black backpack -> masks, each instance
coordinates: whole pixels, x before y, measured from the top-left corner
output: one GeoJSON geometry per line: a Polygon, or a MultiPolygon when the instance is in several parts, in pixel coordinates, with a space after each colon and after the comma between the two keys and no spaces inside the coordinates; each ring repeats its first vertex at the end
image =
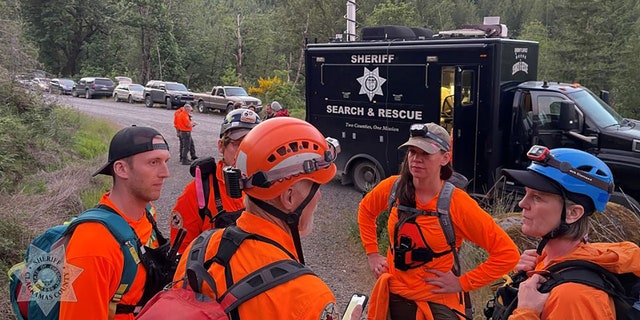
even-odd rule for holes
{"type": "MultiPolygon", "coordinates": [[[[543,293],[549,292],[556,286],[568,282],[581,283],[605,291],[613,298],[616,311],[616,320],[640,320],[640,279],[632,273],[619,274],[613,273],[592,262],[581,260],[567,260],[551,266],[545,270],[549,272],[546,276],[548,280],[537,289],[543,293]]],[[[520,272],[514,276],[511,282],[497,288],[494,297],[487,302],[484,311],[486,318],[492,320],[506,320],[516,308],[518,300],[517,296],[519,284],[527,279],[526,272],[520,272]]]]}
{"type": "Polygon", "coordinates": [[[199,158],[191,163],[190,170],[190,174],[195,178],[201,180],[196,182],[196,186],[201,183],[204,199],[204,206],[198,210],[200,218],[204,222],[206,219],[217,228],[223,228],[233,224],[244,210],[240,210],[232,212],[226,212],[223,207],[217,177],[216,178],[217,160],[213,157],[206,157],[204,158],[199,158]],[[212,177],[213,181],[215,203],[217,212],[215,216],[211,212],[208,207],[209,196],[210,194],[209,177],[212,177]],[[197,176],[198,170],[200,173],[199,177],[197,176]]]}

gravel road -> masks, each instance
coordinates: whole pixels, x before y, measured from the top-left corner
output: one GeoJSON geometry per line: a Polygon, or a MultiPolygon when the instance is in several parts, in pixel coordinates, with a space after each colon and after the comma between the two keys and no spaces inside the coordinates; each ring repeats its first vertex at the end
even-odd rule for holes
{"type": "MultiPolygon", "coordinates": [[[[366,256],[357,238],[356,216],[358,203],[362,195],[349,186],[342,186],[338,180],[321,187],[322,198],[315,215],[315,224],[313,234],[303,239],[303,246],[306,262],[332,289],[342,310],[346,307],[347,302],[353,293],[369,293],[375,280],[368,269],[366,256]]],[[[161,197],[155,204],[158,210],[160,228],[168,235],[168,216],[177,198],[181,193],[185,185],[192,179],[186,166],[180,165],[177,152],[179,143],[173,127],[173,111],[167,110],[159,105],[153,108],[147,108],[142,104],[131,104],[104,99],[89,100],[67,96],[50,96],[61,104],[70,106],[94,117],[107,119],[121,126],[137,125],[153,127],[162,133],[170,145],[172,156],[169,165],[171,177],[166,179],[161,197]]],[[[198,124],[192,133],[198,156],[207,156],[212,155],[219,159],[220,155],[216,147],[219,131],[224,115],[219,113],[200,114],[194,111],[193,118],[198,124]]]]}

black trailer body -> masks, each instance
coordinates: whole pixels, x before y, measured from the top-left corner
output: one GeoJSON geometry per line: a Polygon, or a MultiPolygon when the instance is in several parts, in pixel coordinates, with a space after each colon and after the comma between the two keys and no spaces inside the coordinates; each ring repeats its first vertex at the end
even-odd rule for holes
{"type": "Polygon", "coordinates": [[[499,169],[512,158],[510,140],[514,90],[521,82],[537,79],[538,46],[536,42],[496,38],[451,38],[408,41],[388,41],[308,44],[306,51],[306,118],[324,134],[340,140],[342,151],[336,162],[344,184],[352,182],[358,189],[365,190],[381,179],[398,172],[404,153],[396,148],[408,139],[410,124],[432,122],[440,124],[450,131],[452,138],[454,169],[470,180],[469,193],[485,193],[499,175],[499,169]]]}

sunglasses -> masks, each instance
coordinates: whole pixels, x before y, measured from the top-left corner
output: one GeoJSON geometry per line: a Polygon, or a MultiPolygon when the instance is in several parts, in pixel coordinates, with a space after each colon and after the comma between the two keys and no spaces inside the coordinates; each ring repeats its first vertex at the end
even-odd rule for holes
{"type": "Polygon", "coordinates": [[[450,151],[449,142],[441,138],[435,134],[429,131],[427,125],[423,124],[413,124],[410,128],[410,137],[419,137],[428,138],[436,142],[446,151],[450,151]]]}
{"type": "Polygon", "coordinates": [[[576,169],[569,162],[561,162],[554,158],[550,151],[546,146],[534,145],[527,153],[527,158],[543,166],[549,166],[557,169],[564,173],[576,178],[584,182],[610,193],[613,189],[613,185],[605,182],[584,171],[576,169]]]}

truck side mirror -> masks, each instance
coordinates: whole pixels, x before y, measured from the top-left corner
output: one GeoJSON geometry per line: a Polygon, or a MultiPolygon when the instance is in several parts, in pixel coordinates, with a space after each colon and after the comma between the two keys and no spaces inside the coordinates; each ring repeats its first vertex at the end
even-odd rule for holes
{"type": "Polygon", "coordinates": [[[603,90],[601,90],[599,95],[600,99],[604,101],[607,105],[610,105],[610,95],[609,91],[603,90]]]}
{"type": "Polygon", "coordinates": [[[566,131],[570,131],[578,128],[579,121],[577,112],[576,111],[574,102],[570,101],[560,101],[560,107],[559,126],[561,130],[566,131]]]}

